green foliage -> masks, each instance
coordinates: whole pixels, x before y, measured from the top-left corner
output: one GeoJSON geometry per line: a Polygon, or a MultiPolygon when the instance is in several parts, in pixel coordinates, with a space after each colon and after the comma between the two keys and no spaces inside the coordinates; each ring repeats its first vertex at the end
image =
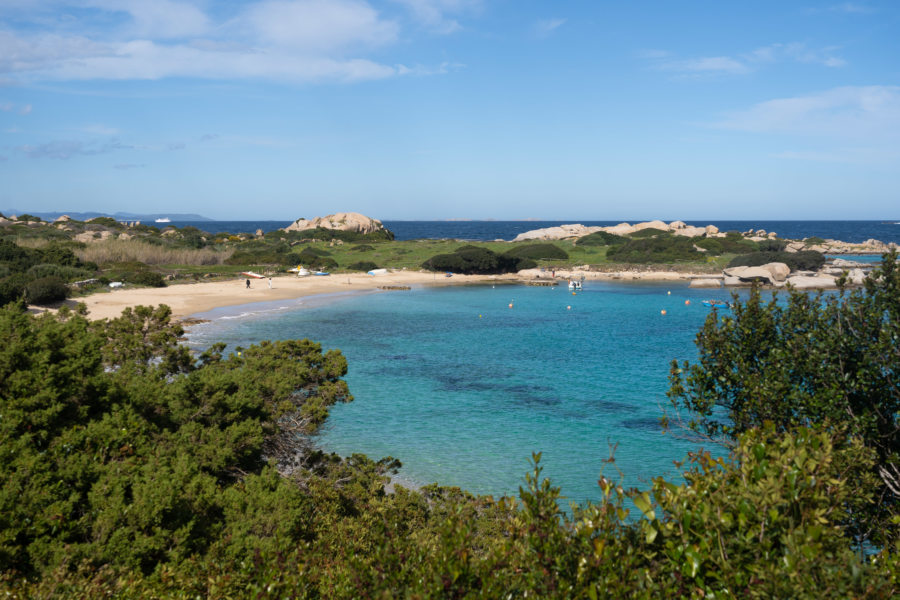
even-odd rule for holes
{"type": "Polygon", "coordinates": [[[147,270],[149,271],[143,271],[131,272],[124,278],[126,282],[139,285],[151,287],[166,287],[166,282],[164,276],[160,273],[147,270]]]}
{"type": "Polygon", "coordinates": [[[25,213],[17,216],[17,221],[22,222],[32,222],[39,223],[43,222],[42,218],[29,214],[25,213]]]}
{"type": "Polygon", "coordinates": [[[466,274],[482,274],[505,273],[517,270],[519,259],[497,254],[487,248],[471,245],[459,247],[453,254],[443,254],[434,256],[426,261],[421,267],[434,271],[445,271],[466,274]]]}
{"type": "Polygon", "coordinates": [[[671,263],[703,259],[703,254],[696,249],[692,239],[680,236],[666,235],[633,239],[619,246],[612,246],[607,252],[607,260],[614,262],[633,263],[637,264],[654,263],[671,263]]]}
{"type": "Polygon", "coordinates": [[[350,250],[360,252],[366,252],[373,251],[376,249],[372,246],[367,244],[362,244],[351,247],[350,250]]]}
{"type": "Polygon", "coordinates": [[[564,250],[553,244],[547,243],[538,243],[534,244],[517,245],[505,253],[504,256],[517,259],[526,258],[536,260],[566,260],[570,257],[564,250]]]}
{"type": "Polygon", "coordinates": [[[295,484],[273,472],[266,459],[285,460],[303,454],[299,435],[312,433],[324,420],[331,403],[351,400],[342,377],[347,363],[338,352],[322,353],[319,345],[305,340],[261,344],[225,358],[217,345],[196,360],[176,341],[182,329],[170,323],[168,308],[126,310],[119,319],[93,323],[62,308],[58,316],[33,317],[11,307],[0,310],[0,396],[2,403],[0,431],[0,569],[22,575],[61,573],[82,565],[92,569],[105,565],[144,575],[163,565],[180,565],[192,557],[207,555],[246,557],[245,551],[267,548],[284,550],[302,541],[310,522],[309,498],[295,484]]]}
{"type": "Polygon", "coordinates": [[[655,228],[645,228],[628,234],[628,238],[635,239],[639,239],[655,237],[671,237],[675,234],[673,234],[667,230],[663,230],[655,228]]]}
{"type": "Polygon", "coordinates": [[[816,236],[812,236],[806,238],[803,240],[806,246],[819,245],[826,243],[823,238],[816,236]]]}
{"type": "Polygon", "coordinates": [[[759,251],[768,252],[780,252],[785,250],[788,244],[787,240],[779,239],[767,239],[756,243],[759,251]]]}
{"type": "Polygon", "coordinates": [[[786,264],[792,271],[801,270],[818,270],[825,262],[824,255],[816,251],[785,252],[785,251],[761,251],[737,256],[729,262],[728,267],[743,266],[758,266],[774,262],[780,262],[786,264]]]}
{"type": "Polygon", "coordinates": [[[742,237],[738,238],[725,236],[724,238],[705,238],[694,241],[696,245],[707,250],[710,255],[719,255],[727,253],[743,254],[756,251],[758,247],[757,243],[742,237]]]}
{"type": "Polygon", "coordinates": [[[842,433],[846,439],[859,439],[875,456],[874,468],[855,474],[858,497],[873,500],[858,507],[852,515],[854,535],[881,543],[895,540],[900,532],[892,518],[897,512],[900,493],[900,389],[895,383],[900,367],[897,351],[900,334],[900,274],[894,253],[884,255],[883,266],[866,279],[864,290],[814,295],[793,291],[764,303],[759,290],[752,290],[747,301],[735,301],[730,316],[720,319],[712,313],[696,339],[701,356],[696,364],[672,364],[670,397],[675,407],[686,409],[696,416],[689,424],[692,429],[715,438],[730,438],[770,422],[781,433],[799,425],[820,424],[842,433]]]}
{"type": "Polygon", "coordinates": [[[354,263],[347,266],[347,270],[354,271],[358,271],[367,272],[378,268],[375,262],[368,261],[361,261],[354,263]]]}
{"type": "Polygon", "coordinates": [[[578,238],[575,243],[579,246],[608,246],[618,244],[622,244],[628,241],[628,238],[603,231],[600,231],[578,238]]]}
{"type": "Polygon", "coordinates": [[[373,241],[373,242],[394,240],[394,233],[386,229],[366,234],[349,231],[336,230],[321,228],[316,228],[302,231],[292,231],[286,233],[286,238],[292,240],[314,240],[327,241],[336,239],[347,242],[373,241]]]}
{"type": "Polygon", "coordinates": [[[56,303],[66,299],[68,295],[69,291],[63,280],[56,276],[47,276],[38,278],[28,282],[24,287],[24,295],[27,302],[38,305],[43,305],[56,303]]]}
{"type": "Polygon", "coordinates": [[[121,224],[112,217],[100,216],[88,220],[87,223],[98,225],[102,225],[106,227],[117,227],[121,224]]]}

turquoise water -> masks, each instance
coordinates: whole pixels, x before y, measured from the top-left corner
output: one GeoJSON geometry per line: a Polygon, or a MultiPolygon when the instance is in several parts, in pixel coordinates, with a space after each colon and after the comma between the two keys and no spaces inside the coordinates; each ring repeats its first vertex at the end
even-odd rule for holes
{"type": "Polygon", "coordinates": [[[678,476],[672,460],[683,460],[693,444],[662,433],[657,421],[664,406],[670,359],[695,359],[694,338],[709,310],[699,303],[704,298],[728,299],[727,291],[689,290],[685,284],[589,283],[576,296],[562,287],[491,286],[430,288],[255,305],[209,312],[214,321],[191,330],[190,343],[199,348],[216,341],[245,346],[263,339],[310,338],[343,351],[349,361],[348,383],[356,401],[334,407],[319,444],[342,455],[360,452],[376,458],[390,455],[403,461],[401,478],[415,484],[435,482],[493,495],[517,493],[534,450],[542,452],[545,471],[572,502],[599,498],[596,482],[613,445],[618,443],[614,466],[606,465],[604,473],[615,478],[621,470],[626,485],[645,487],[655,475],[678,476]]]}

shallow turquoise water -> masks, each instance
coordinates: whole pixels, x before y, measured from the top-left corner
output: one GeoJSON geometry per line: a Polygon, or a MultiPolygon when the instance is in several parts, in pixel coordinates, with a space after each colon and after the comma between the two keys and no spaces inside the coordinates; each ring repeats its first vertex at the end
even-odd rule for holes
{"type": "Polygon", "coordinates": [[[657,421],[664,406],[670,359],[696,358],[693,340],[709,310],[700,304],[701,298],[728,298],[727,291],[689,290],[685,284],[591,283],[574,297],[567,289],[516,286],[431,288],[242,307],[208,313],[215,321],[191,329],[190,344],[203,348],[216,340],[243,346],[264,339],[310,338],[343,351],[349,361],[348,383],[356,401],[335,407],[319,442],[327,449],[345,455],[360,451],[374,458],[391,455],[405,464],[400,477],[414,483],[457,485],[476,493],[517,493],[533,451],[542,451],[545,471],[572,502],[599,498],[596,482],[612,445],[617,444],[615,466],[605,466],[605,475],[616,477],[621,470],[626,485],[647,486],[652,476],[678,476],[672,460],[682,460],[693,445],[662,433],[657,421]]]}

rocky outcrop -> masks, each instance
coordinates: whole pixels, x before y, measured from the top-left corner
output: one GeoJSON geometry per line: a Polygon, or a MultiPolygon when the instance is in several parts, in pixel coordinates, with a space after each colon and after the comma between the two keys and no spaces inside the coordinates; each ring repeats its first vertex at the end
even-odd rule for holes
{"type": "Polygon", "coordinates": [[[787,284],[799,290],[820,289],[830,289],[836,287],[836,281],[834,277],[827,275],[799,275],[790,277],[786,281],[787,284]]]}
{"type": "Polygon", "coordinates": [[[689,285],[690,288],[718,288],[722,287],[722,280],[717,278],[709,278],[705,277],[701,278],[692,279],[689,285]]]}
{"type": "Polygon", "coordinates": [[[352,211],[345,213],[337,213],[323,217],[316,217],[310,220],[301,218],[281,230],[286,232],[297,231],[302,231],[319,228],[334,230],[348,231],[365,234],[372,233],[386,229],[380,221],[352,211]]]}
{"type": "Polygon", "coordinates": [[[590,227],[578,224],[568,224],[559,226],[528,231],[518,235],[514,238],[513,242],[532,240],[556,240],[577,237],[581,237],[606,229],[598,226],[590,227]]]}
{"type": "Polygon", "coordinates": [[[67,215],[61,215],[56,220],[55,218],[54,223],[62,223],[70,221],[72,219],[67,215]]]}
{"type": "Polygon", "coordinates": [[[616,235],[623,236],[647,229],[656,229],[687,237],[697,237],[701,236],[714,237],[721,237],[718,228],[712,224],[705,227],[690,226],[681,221],[674,221],[668,224],[659,220],[638,223],[633,225],[625,222],[612,226],[603,227],[597,226],[586,226],[579,224],[571,224],[534,230],[522,233],[512,240],[514,242],[530,240],[555,240],[582,237],[598,231],[604,231],[616,235]]]}
{"type": "Polygon", "coordinates": [[[767,268],[759,267],[740,266],[726,269],[723,272],[726,279],[726,286],[729,282],[733,283],[735,279],[739,282],[738,285],[743,284],[763,283],[764,284],[773,285],[777,282],[771,272],[767,268]]]}
{"type": "Polygon", "coordinates": [[[107,230],[101,231],[86,231],[74,236],[74,240],[79,242],[88,243],[99,242],[107,240],[113,237],[113,233],[107,230]]]}

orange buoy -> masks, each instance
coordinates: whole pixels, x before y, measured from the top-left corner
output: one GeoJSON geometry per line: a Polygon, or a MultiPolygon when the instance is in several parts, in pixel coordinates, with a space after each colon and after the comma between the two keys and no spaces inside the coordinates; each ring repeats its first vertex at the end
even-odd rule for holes
{"type": "Polygon", "coordinates": [[[514,305],[513,305],[512,301],[511,303],[508,304],[510,305],[508,305],[510,309],[512,309],[514,305]]]}
{"type": "Polygon", "coordinates": [[[685,300],[685,305],[689,305],[691,304],[690,300],[685,300]]]}
{"type": "Polygon", "coordinates": [[[665,310],[661,310],[661,315],[666,315],[667,313],[667,311],[665,310]]]}
{"type": "Polygon", "coordinates": [[[571,310],[571,305],[568,305],[567,308],[567,310],[571,310]]]}

